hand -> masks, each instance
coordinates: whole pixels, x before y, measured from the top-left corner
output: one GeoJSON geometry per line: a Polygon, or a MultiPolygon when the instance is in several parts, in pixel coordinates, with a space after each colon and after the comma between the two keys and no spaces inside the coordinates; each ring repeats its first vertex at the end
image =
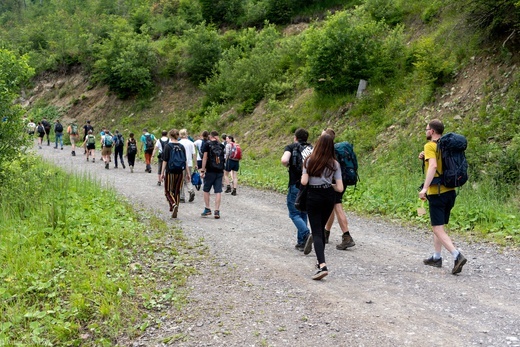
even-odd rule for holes
{"type": "Polygon", "coordinates": [[[420,160],[424,160],[424,151],[421,151],[419,154],[418,159],[420,160]]]}
{"type": "Polygon", "coordinates": [[[427,199],[426,195],[427,197],[427,189],[423,188],[418,194],[420,199],[422,200],[426,200],[427,199]]]}

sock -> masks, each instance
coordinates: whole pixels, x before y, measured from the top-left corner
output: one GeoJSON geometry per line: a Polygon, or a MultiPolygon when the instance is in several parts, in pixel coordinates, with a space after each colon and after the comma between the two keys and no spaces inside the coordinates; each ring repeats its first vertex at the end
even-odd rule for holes
{"type": "Polygon", "coordinates": [[[455,250],[451,252],[451,253],[455,259],[457,258],[460,253],[456,248],[455,250]]]}
{"type": "Polygon", "coordinates": [[[434,252],[433,257],[434,260],[437,260],[441,258],[441,253],[439,252],[434,252]]]}
{"type": "Polygon", "coordinates": [[[344,232],[343,235],[350,235],[349,231],[348,230],[344,232]]]}

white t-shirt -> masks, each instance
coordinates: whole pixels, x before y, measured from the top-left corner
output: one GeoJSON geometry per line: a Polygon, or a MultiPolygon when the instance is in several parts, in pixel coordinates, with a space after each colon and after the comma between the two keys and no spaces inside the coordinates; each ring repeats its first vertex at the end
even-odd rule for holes
{"type": "Polygon", "coordinates": [[[156,150],[159,154],[162,154],[162,147],[161,140],[165,145],[165,146],[170,142],[168,137],[164,136],[161,137],[161,138],[157,140],[155,144],[156,150]]]}
{"type": "Polygon", "coordinates": [[[197,139],[194,143],[197,149],[197,161],[202,160],[201,154],[202,140],[203,139],[197,139]]]}
{"type": "Polygon", "coordinates": [[[186,138],[181,138],[179,141],[184,147],[186,151],[186,155],[188,164],[189,167],[193,167],[193,157],[195,153],[195,147],[194,143],[190,140],[186,138]]]}

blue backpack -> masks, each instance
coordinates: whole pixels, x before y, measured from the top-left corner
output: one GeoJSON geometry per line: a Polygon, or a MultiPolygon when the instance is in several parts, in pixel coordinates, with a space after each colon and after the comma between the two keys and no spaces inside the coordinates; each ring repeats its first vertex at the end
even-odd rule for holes
{"type": "Polygon", "coordinates": [[[170,149],[169,157],[168,162],[168,172],[182,172],[186,167],[186,154],[184,148],[181,144],[177,144],[169,143],[168,145],[170,149]]]}

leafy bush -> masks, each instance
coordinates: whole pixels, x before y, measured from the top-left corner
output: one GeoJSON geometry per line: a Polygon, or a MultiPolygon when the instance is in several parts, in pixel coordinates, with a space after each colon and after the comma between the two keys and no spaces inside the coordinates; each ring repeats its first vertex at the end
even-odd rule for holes
{"type": "Polygon", "coordinates": [[[489,38],[494,38],[509,34],[519,27],[520,23],[520,3],[516,0],[503,0],[499,1],[493,0],[475,0],[467,2],[469,10],[468,22],[473,26],[483,29],[489,38]]]}
{"type": "Polygon", "coordinates": [[[29,67],[26,56],[18,57],[13,53],[4,49],[0,49],[0,107],[1,111],[0,130],[0,182],[4,173],[3,169],[7,163],[17,157],[23,150],[23,145],[26,141],[22,119],[23,111],[19,105],[14,105],[13,102],[17,95],[21,86],[34,74],[34,69],[29,67]]]}
{"type": "Polygon", "coordinates": [[[238,19],[243,13],[243,0],[200,0],[202,15],[204,19],[209,23],[213,23],[217,25],[226,24],[236,24],[238,19]]]}
{"type": "Polygon", "coordinates": [[[208,102],[224,102],[233,100],[241,102],[246,101],[253,104],[257,103],[265,94],[265,89],[268,84],[280,76],[280,52],[277,46],[278,41],[281,36],[273,25],[268,25],[258,33],[253,30],[247,30],[243,32],[238,39],[240,43],[223,52],[222,58],[217,65],[217,74],[211,78],[203,88],[207,93],[208,102]],[[251,40],[252,36],[254,39],[253,43],[251,40]]]}
{"type": "Polygon", "coordinates": [[[221,57],[221,48],[220,39],[218,34],[214,27],[210,26],[206,26],[204,23],[185,33],[186,37],[184,57],[181,62],[183,69],[189,76],[192,81],[199,83],[204,81],[212,75],[214,67],[221,57]]]}
{"type": "Polygon", "coordinates": [[[100,81],[107,84],[112,92],[113,91],[121,98],[126,98],[130,96],[146,92],[152,88],[153,84],[153,72],[156,66],[157,60],[156,54],[152,48],[150,37],[145,34],[138,34],[130,30],[126,21],[121,19],[115,26],[113,31],[109,33],[109,37],[95,46],[94,80],[100,81]]]}
{"type": "Polygon", "coordinates": [[[366,9],[376,21],[384,21],[389,24],[394,25],[401,22],[403,18],[403,12],[401,8],[397,5],[395,0],[366,0],[364,5],[366,9]]]}
{"type": "Polygon", "coordinates": [[[305,77],[309,84],[320,93],[328,94],[349,93],[356,90],[360,79],[383,78],[400,66],[396,62],[401,61],[405,47],[402,35],[402,28],[398,27],[393,31],[384,23],[374,21],[362,8],[351,12],[347,11],[339,12],[331,16],[325,23],[322,28],[316,26],[310,29],[303,46],[304,51],[308,58],[306,65],[305,77]]]}

